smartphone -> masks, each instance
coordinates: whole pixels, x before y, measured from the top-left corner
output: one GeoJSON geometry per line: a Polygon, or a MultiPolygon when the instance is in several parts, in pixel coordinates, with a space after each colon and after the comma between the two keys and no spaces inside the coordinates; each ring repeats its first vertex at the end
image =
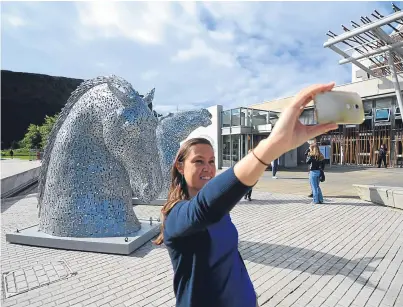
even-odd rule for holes
{"type": "Polygon", "coordinates": [[[347,124],[360,124],[364,122],[365,118],[363,104],[361,97],[356,92],[334,91],[328,91],[330,92],[320,93],[314,96],[314,102],[316,121],[320,124],[328,123],[347,124]]]}

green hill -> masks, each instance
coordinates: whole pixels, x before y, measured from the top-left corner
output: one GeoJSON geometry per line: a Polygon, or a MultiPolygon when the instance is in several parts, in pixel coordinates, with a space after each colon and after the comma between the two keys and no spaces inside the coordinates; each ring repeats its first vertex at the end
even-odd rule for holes
{"type": "Polygon", "coordinates": [[[20,141],[23,137],[30,123],[38,125],[42,124],[46,115],[52,116],[60,111],[67,101],[70,95],[78,86],[84,80],[63,77],[59,77],[40,74],[17,72],[2,70],[1,73],[1,148],[10,148],[12,141],[20,141]]]}

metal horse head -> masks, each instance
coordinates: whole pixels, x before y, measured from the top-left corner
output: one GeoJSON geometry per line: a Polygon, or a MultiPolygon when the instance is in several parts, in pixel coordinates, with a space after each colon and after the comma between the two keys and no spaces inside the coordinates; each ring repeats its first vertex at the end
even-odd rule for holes
{"type": "Polygon", "coordinates": [[[168,194],[168,190],[170,182],[170,170],[175,157],[180,147],[180,142],[186,139],[192,131],[199,127],[206,127],[211,125],[212,114],[206,109],[199,109],[201,110],[186,111],[173,114],[171,113],[165,116],[161,117],[157,129],[157,142],[161,161],[161,165],[163,180],[163,186],[162,191],[159,197],[162,198],[166,198],[168,194]]]}
{"type": "Polygon", "coordinates": [[[72,94],[51,132],[45,151],[39,181],[39,214],[40,218],[39,229],[47,233],[58,236],[90,237],[127,235],[140,229],[140,224],[132,209],[132,196],[133,190],[143,202],[156,198],[161,189],[161,171],[156,142],[156,133],[157,121],[146,103],[128,82],[115,76],[110,77],[101,77],[83,82],[72,94]]]}

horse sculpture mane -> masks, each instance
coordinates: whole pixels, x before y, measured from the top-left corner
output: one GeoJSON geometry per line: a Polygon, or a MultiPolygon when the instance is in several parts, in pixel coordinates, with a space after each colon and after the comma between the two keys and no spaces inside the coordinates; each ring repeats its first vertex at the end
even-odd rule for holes
{"type": "Polygon", "coordinates": [[[58,236],[122,236],[136,231],[141,227],[133,211],[131,198],[133,191],[144,201],[148,201],[156,197],[161,189],[161,170],[157,147],[155,130],[158,122],[147,105],[152,102],[153,90],[143,99],[128,82],[115,76],[97,78],[85,81],[73,92],[59,116],[50,134],[44,154],[39,180],[38,204],[40,221],[38,228],[46,233],[58,236]]]}
{"type": "Polygon", "coordinates": [[[44,189],[46,183],[47,173],[50,157],[54,144],[57,135],[66,118],[69,114],[72,108],[81,97],[89,90],[98,85],[106,83],[110,81],[111,77],[105,76],[101,76],[94,79],[90,79],[83,82],[79,85],[75,91],[73,91],[66,104],[63,108],[58,117],[48,137],[47,144],[45,147],[41,165],[40,172],[38,180],[39,183],[38,188],[38,196],[39,216],[40,214],[40,205],[42,201],[43,197],[44,189]]]}

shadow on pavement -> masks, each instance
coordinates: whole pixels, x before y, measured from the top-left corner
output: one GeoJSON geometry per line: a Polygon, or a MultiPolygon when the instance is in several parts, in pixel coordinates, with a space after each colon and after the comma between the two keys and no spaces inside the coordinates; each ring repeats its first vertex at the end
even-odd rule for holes
{"type": "Polygon", "coordinates": [[[265,205],[269,206],[271,205],[290,204],[294,203],[303,204],[307,204],[308,206],[312,200],[307,198],[305,199],[289,199],[285,200],[277,199],[273,199],[263,200],[253,199],[253,191],[252,194],[252,201],[250,201],[243,199],[237,204],[237,206],[241,205],[265,205]]]}
{"type": "Polygon", "coordinates": [[[371,266],[371,262],[377,261],[383,259],[382,257],[366,257],[353,260],[314,250],[297,247],[266,243],[244,241],[240,241],[239,246],[240,251],[245,260],[261,264],[272,267],[285,269],[296,270],[314,275],[341,275],[351,279],[363,286],[365,285],[373,288],[377,287],[365,278],[360,276],[365,272],[373,272],[377,269],[371,266]],[[263,250],[267,253],[262,254],[263,250]]]}
{"type": "Polygon", "coordinates": [[[328,198],[343,199],[360,199],[360,197],[358,196],[348,195],[344,195],[330,196],[326,195],[323,197],[328,198]]]}

